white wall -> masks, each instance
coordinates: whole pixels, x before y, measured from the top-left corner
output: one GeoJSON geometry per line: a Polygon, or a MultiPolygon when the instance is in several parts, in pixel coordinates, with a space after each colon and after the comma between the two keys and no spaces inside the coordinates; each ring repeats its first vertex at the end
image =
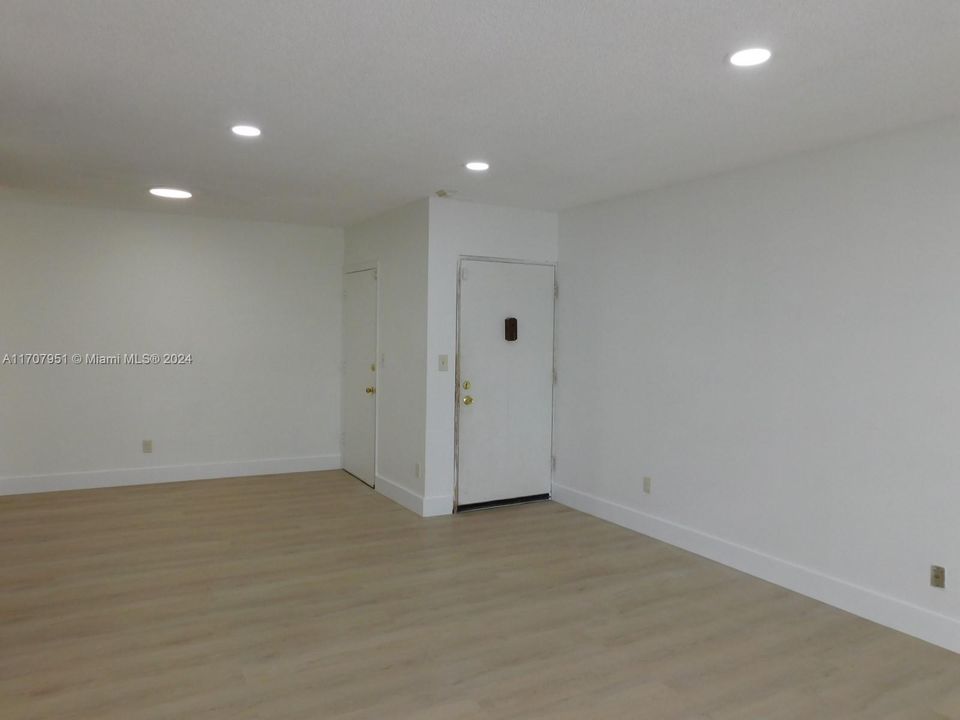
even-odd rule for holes
{"type": "Polygon", "coordinates": [[[455,372],[457,311],[456,306],[458,260],[464,255],[551,262],[557,261],[558,234],[557,215],[553,213],[434,198],[430,201],[429,234],[429,261],[427,389],[426,422],[427,426],[425,514],[444,514],[452,511],[454,480],[454,425],[456,378],[455,372]],[[449,372],[438,371],[439,355],[449,355],[449,372]]]}
{"type": "Polygon", "coordinates": [[[423,467],[425,442],[425,378],[424,369],[426,358],[428,200],[421,200],[347,228],[345,232],[345,266],[348,270],[360,264],[377,263],[380,299],[379,342],[381,361],[378,367],[377,390],[378,431],[377,440],[377,490],[418,513],[422,513],[424,489],[423,472],[417,477],[416,465],[423,467]]]}
{"type": "Polygon", "coordinates": [[[953,120],[634,197],[582,207],[561,214],[558,441],[556,498],[945,646],[960,651],[960,368],[960,124],[953,120]],[[934,563],[948,567],[948,590],[929,588],[929,566],[934,563]],[[642,494],[642,476],[653,477],[653,494],[642,494]]]}
{"type": "Polygon", "coordinates": [[[192,366],[87,366],[35,367],[0,365],[0,493],[339,467],[339,389],[342,235],[339,230],[43,205],[6,193],[0,195],[0,353],[193,353],[192,366]],[[154,453],[142,454],[141,440],[153,439],[154,453]]]}

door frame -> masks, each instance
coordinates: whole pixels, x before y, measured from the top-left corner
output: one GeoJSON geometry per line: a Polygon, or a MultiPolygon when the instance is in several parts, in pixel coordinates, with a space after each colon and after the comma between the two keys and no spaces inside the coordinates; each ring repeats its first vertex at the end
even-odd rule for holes
{"type": "MultiPolygon", "coordinates": [[[[380,342],[381,316],[381,294],[379,278],[380,273],[379,260],[344,264],[343,276],[372,270],[374,274],[376,293],[376,335],[375,339],[376,351],[374,381],[378,394],[380,390],[381,348],[380,342]]],[[[341,452],[341,465],[345,442],[346,425],[344,421],[344,413],[346,382],[346,361],[344,355],[346,344],[346,323],[342,323],[341,334],[341,424],[342,429],[340,446],[341,452]]],[[[376,488],[379,472],[379,441],[380,407],[379,398],[374,396],[374,475],[372,489],[376,488]]],[[[344,304],[346,299],[346,287],[342,289],[341,299],[344,304]]],[[[341,307],[341,319],[345,316],[341,307]]]]}
{"type": "Polygon", "coordinates": [[[461,338],[461,286],[463,265],[463,261],[471,261],[542,266],[552,267],[554,272],[553,325],[553,345],[552,362],[553,382],[551,388],[551,457],[550,492],[551,498],[555,469],[556,447],[556,420],[557,353],[558,301],[558,263],[554,261],[542,261],[488,256],[460,255],[457,262],[456,305],[456,333],[454,415],[454,466],[453,513],[459,512],[460,436],[461,386],[460,342],[461,338]]]}

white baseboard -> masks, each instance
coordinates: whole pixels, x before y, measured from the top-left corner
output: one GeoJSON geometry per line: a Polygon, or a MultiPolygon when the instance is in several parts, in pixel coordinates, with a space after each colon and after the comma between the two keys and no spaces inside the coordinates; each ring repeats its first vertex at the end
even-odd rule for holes
{"type": "Polygon", "coordinates": [[[426,496],[423,500],[423,510],[421,514],[425,517],[433,517],[453,514],[453,496],[426,496]]]}
{"type": "Polygon", "coordinates": [[[554,483],[552,499],[562,504],[660,540],[880,624],[916,637],[960,654],[960,621],[933,611],[817,571],[643,512],[572,488],[554,483]]]}
{"type": "Polygon", "coordinates": [[[156,466],[25,476],[0,477],[0,495],[6,495],[123,486],[176,482],[218,478],[276,474],[339,469],[341,465],[340,454],[316,456],[277,458],[197,464],[156,466]]]}
{"type": "Polygon", "coordinates": [[[446,496],[431,496],[425,497],[379,474],[376,477],[375,489],[379,492],[402,506],[423,517],[429,517],[452,514],[453,498],[446,496]]]}
{"type": "Polygon", "coordinates": [[[422,515],[423,497],[403,486],[378,474],[376,475],[375,488],[376,491],[416,514],[422,515]]]}

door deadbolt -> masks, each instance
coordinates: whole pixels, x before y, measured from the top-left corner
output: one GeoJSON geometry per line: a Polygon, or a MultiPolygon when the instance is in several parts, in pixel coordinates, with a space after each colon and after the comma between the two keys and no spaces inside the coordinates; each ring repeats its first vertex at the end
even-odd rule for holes
{"type": "Polygon", "coordinates": [[[372,386],[368,386],[365,390],[366,394],[375,394],[376,390],[376,388],[372,386]]]}
{"type": "Polygon", "coordinates": [[[463,389],[467,390],[471,389],[472,386],[470,381],[464,381],[462,385],[463,389]]]}

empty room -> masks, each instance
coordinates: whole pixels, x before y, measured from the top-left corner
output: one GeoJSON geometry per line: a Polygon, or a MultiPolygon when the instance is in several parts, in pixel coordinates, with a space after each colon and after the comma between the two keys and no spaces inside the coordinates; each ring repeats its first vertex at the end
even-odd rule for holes
{"type": "Polygon", "coordinates": [[[960,236],[960,1],[933,0],[0,0],[0,719],[20,720],[960,720],[960,236]]]}

